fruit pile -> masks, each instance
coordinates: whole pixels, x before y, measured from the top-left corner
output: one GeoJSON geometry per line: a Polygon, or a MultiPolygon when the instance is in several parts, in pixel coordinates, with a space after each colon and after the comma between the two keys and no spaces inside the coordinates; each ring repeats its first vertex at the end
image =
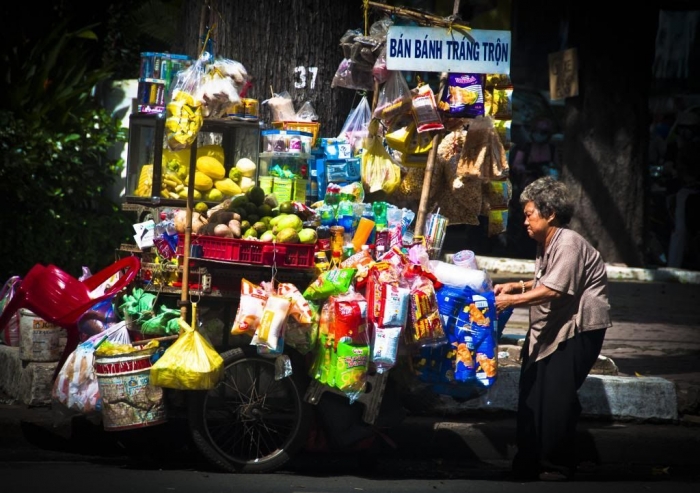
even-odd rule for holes
{"type": "Polygon", "coordinates": [[[304,228],[302,212],[297,210],[293,202],[283,202],[278,204],[276,197],[272,194],[265,195],[264,189],[256,185],[252,187],[246,192],[225,200],[220,205],[209,209],[202,201],[195,206],[195,211],[206,218],[207,223],[197,230],[197,234],[201,235],[256,240],[267,242],[315,244],[317,237],[315,228],[304,228]]]}
{"type": "MultiPolygon", "coordinates": [[[[196,201],[218,202],[241,194],[249,190],[255,183],[256,166],[250,159],[242,158],[227,173],[224,164],[224,151],[221,145],[210,144],[198,147],[193,188],[193,196],[196,201]]],[[[174,151],[167,148],[163,150],[160,196],[167,199],[187,200],[190,157],[190,149],[185,149],[174,151]]],[[[153,164],[147,164],[142,167],[137,185],[134,191],[134,196],[150,197],[152,193],[153,164]]]]}

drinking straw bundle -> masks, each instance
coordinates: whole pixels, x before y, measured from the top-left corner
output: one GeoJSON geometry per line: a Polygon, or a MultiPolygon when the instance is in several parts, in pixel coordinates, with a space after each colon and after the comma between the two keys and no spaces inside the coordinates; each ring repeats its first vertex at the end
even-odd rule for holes
{"type": "Polygon", "coordinates": [[[449,222],[447,217],[439,214],[440,209],[438,208],[436,213],[428,214],[426,228],[426,236],[429,252],[431,257],[435,256],[439,256],[444,240],[449,222]]]}

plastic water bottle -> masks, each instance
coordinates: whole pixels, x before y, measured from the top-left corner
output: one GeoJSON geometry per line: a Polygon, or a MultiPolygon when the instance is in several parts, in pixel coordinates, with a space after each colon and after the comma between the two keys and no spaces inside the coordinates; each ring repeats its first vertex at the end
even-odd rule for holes
{"type": "Polygon", "coordinates": [[[336,223],[344,228],[344,229],[347,234],[351,234],[353,228],[354,216],[353,207],[353,203],[347,200],[341,200],[338,207],[336,218],[336,223]]]}
{"type": "Polygon", "coordinates": [[[374,245],[375,241],[376,229],[376,223],[374,214],[373,209],[373,205],[368,203],[365,206],[362,216],[363,217],[374,222],[375,224],[366,242],[367,244],[374,245]]]}

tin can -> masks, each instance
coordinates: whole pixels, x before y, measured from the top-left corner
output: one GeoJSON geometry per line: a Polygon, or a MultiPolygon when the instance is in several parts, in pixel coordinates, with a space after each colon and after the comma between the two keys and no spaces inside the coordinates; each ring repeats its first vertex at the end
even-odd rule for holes
{"type": "Polygon", "coordinates": [[[231,116],[236,117],[243,118],[245,113],[245,107],[243,102],[244,101],[240,100],[234,103],[230,103],[226,111],[227,116],[231,116]]]}
{"type": "Polygon", "coordinates": [[[247,119],[256,120],[259,118],[259,103],[257,99],[244,98],[241,100],[244,106],[244,111],[243,118],[247,119]]]}

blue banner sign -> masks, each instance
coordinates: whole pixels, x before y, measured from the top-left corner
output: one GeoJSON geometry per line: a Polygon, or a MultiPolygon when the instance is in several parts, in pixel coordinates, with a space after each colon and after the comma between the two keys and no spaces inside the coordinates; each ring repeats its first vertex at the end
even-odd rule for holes
{"type": "Polygon", "coordinates": [[[390,26],[387,36],[386,47],[387,69],[400,71],[506,74],[510,74],[511,44],[511,31],[493,30],[465,30],[412,26],[390,26]]]}

